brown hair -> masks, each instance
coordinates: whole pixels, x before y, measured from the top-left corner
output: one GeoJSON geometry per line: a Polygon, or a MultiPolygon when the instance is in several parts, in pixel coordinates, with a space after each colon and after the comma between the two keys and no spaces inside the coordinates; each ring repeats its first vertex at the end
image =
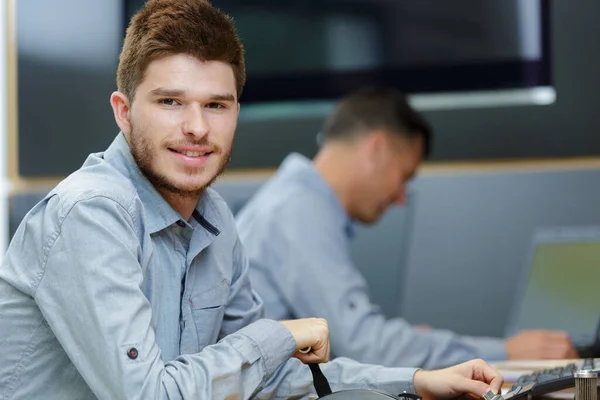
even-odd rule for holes
{"type": "Polygon", "coordinates": [[[246,79],[243,47],[230,17],[215,8],[206,0],[150,0],[131,19],[120,56],[117,77],[118,90],[126,95],[132,102],[138,85],[142,82],[147,66],[154,60],[174,54],[187,54],[204,61],[223,61],[232,67],[236,81],[237,95],[239,100],[246,79]]]}
{"type": "Polygon", "coordinates": [[[415,110],[408,103],[403,93],[391,87],[367,87],[345,96],[338,101],[333,111],[326,120],[321,134],[323,141],[334,140],[352,140],[357,137],[364,136],[375,130],[382,130],[391,135],[403,138],[421,137],[423,141],[423,154],[426,158],[431,150],[433,132],[428,122],[415,110]]]}

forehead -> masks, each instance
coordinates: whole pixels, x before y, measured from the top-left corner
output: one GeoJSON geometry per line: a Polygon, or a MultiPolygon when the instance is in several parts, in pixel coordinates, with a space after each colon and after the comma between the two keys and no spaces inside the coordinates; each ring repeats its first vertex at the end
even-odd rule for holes
{"type": "Polygon", "coordinates": [[[409,158],[413,159],[415,158],[419,160],[422,158],[424,147],[424,142],[422,136],[408,137],[390,136],[390,140],[392,143],[391,149],[399,156],[405,158],[409,158]]]}
{"type": "Polygon", "coordinates": [[[138,92],[147,93],[159,87],[171,89],[184,90],[192,95],[221,94],[230,93],[236,96],[236,84],[233,69],[229,64],[219,61],[203,61],[187,54],[178,54],[164,57],[154,60],[147,67],[142,81],[138,87],[138,92]]]}
{"type": "Polygon", "coordinates": [[[423,139],[421,136],[410,138],[395,138],[393,147],[393,151],[400,167],[402,173],[411,176],[415,174],[417,169],[423,158],[423,148],[424,144],[423,139]]]}

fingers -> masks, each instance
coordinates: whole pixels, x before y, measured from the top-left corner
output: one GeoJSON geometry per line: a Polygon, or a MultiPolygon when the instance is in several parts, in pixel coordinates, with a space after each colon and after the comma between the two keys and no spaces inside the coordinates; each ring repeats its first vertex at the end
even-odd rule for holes
{"type": "Polygon", "coordinates": [[[311,347],[298,350],[293,357],[297,358],[304,363],[324,363],[329,361],[330,357],[330,353],[329,342],[327,342],[327,346],[325,348],[313,349],[311,347]]]}
{"type": "Polygon", "coordinates": [[[556,340],[560,341],[569,339],[569,335],[567,332],[558,330],[545,330],[541,329],[539,330],[525,330],[520,332],[513,337],[517,338],[517,337],[527,341],[532,340],[556,340]]]}
{"type": "Polygon", "coordinates": [[[561,332],[547,332],[546,340],[543,344],[543,353],[539,355],[543,358],[578,358],[578,354],[571,341],[568,334],[564,334],[561,332]]]}
{"type": "Polygon", "coordinates": [[[482,360],[473,360],[468,362],[444,369],[435,371],[417,371],[413,378],[413,384],[417,393],[424,398],[447,399],[461,397],[468,395],[480,398],[490,389],[495,393],[499,393],[503,384],[503,378],[501,374],[482,360]]]}
{"type": "Polygon", "coordinates": [[[492,388],[487,384],[483,382],[466,378],[462,378],[461,380],[456,382],[456,388],[455,388],[457,392],[474,396],[481,397],[490,389],[498,394],[499,388],[496,390],[492,388]]]}
{"type": "Polygon", "coordinates": [[[566,358],[573,359],[578,358],[577,352],[572,346],[563,344],[557,345],[549,345],[545,347],[539,358],[558,359],[568,359],[566,358]]]}
{"type": "Polygon", "coordinates": [[[483,393],[469,392],[476,395],[482,395],[490,389],[495,393],[499,393],[504,381],[503,377],[499,372],[484,361],[480,359],[476,359],[460,365],[465,367],[464,374],[465,377],[472,380],[483,384],[483,386],[477,385],[479,387],[485,386],[483,393]]]}
{"type": "Polygon", "coordinates": [[[298,359],[304,363],[324,363],[329,361],[329,356],[325,354],[312,352],[304,354],[297,352],[293,357],[297,358],[298,359]]]}
{"type": "Polygon", "coordinates": [[[296,343],[298,350],[308,347],[315,349],[328,346],[329,336],[329,328],[326,320],[319,318],[305,318],[301,319],[280,321],[280,323],[286,327],[292,335],[296,343]]]}
{"type": "Polygon", "coordinates": [[[577,359],[581,358],[577,350],[572,346],[571,347],[569,351],[568,350],[567,357],[565,358],[573,359],[577,359]]]}
{"type": "Polygon", "coordinates": [[[569,339],[569,335],[567,332],[561,331],[555,331],[547,330],[545,331],[539,331],[545,338],[546,340],[551,341],[568,341],[569,339]]]}
{"type": "Polygon", "coordinates": [[[524,331],[506,340],[507,353],[509,359],[535,359],[554,358],[558,359],[571,358],[578,358],[577,352],[571,342],[568,333],[561,331],[539,330],[524,331]]]}
{"type": "Polygon", "coordinates": [[[488,384],[490,389],[495,393],[500,393],[502,385],[504,384],[504,379],[502,375],[488,364],[482,361],[481,360],[480,366],[481,370],[480,370],[483,378],[482,380],[488,384]]]}
{"type": "Polygon", "coordinates": [[[328,362],[330,353],[329,334],[328,324],[326,320],[318,318],[308,318],[303,319],[280,321],[291,333],[296,343],[296,350],[295,357],[306,363],[315,363],[328,362]]]}

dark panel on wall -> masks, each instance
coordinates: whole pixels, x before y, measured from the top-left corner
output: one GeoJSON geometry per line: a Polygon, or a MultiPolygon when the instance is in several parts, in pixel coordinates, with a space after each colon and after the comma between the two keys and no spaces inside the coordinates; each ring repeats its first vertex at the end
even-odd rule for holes
{"type": "Polygon", "coordinates": [[[19,175],[26,177],[65,176],[81,165],[88,154],[105,149],[118,131],[109,102],[110,95],[116,89],[115,76],[122,37],[124,9],[120,0],[84,1],[74,0],[19,0],[16,9],[16,17],[18,53],[18,111],[19,175]]]}
{"type": "MultiPolygon", "coordinates": [[[[125,7],[122,0],[87,2],[72,0],[45,1],[41,0],[19,0],[17,9],[19,133],[19,174],[24,177],[37,177],[66,175],[80,166],[88,153],[103,150],[118,132],[108,102],[110,94],[115,88],[115,71],[122,38],[125,7]]],[[[600,76],[597,72],[600,57],[593,40],[600,35],[600,3],[596,0],[581,0],[574,2],[551,0],[552,79],[557,93],[557,103],[550,105],[434,111],[425,112],[437,132],[433,156],[434,160],[449,160],[596,155],[600,153],[600,113],[596,112],[600,104],[600,76]]],[[[242,118],[239,124],[231,167],[236,168],[274,167],[292,150],[311,156],[317,151],[315,136],[322,124],[323,114],[308,117],[262,118],[242,118]]]]}
{"type": "MultiPolygon", "coordinates": [[[[597,111],[600,106],[600,75],[597,71],[600,57],[594,38],[600,35],[600,4],[597,0],[584,0],[576,2],[564,2],[553,0],[549,3],[551,7],[551,45],[553,80],[558,99],[554,104],[543,106],[523,106],[435,111],[428,111],[424,113],[434,127],[436,135],[432,160],[457,160],[584,156],[600,154],[600,115],[597,111]]],[[[293,149],[311,157],[317,150],[315,137],[321,126],[324,117],[275,118],[263,121],[252,119],[240,121],[231,167],[257,166],[266,167],[277,165],[287,152],[293,149]],[[264,143],[268,143],[268,151],[264,151],[264,143]]]]}
{"type": "Polygon", "coordinates": [[[244,102],[296,100],[327,100],[334,99],[361,86],[374,84],[395,86],[409,93],[450,92],[490,89],[525,88],[551,85],[548,44],[549,4],[547,0],[494,0],[483,2],[476,0],[456,0],[449,2],[434,0],[303,0],[291,2],[256,0],[212,0],[214,5],[231,14],[246,49],[248,79],[244,92],[244,102]]]}

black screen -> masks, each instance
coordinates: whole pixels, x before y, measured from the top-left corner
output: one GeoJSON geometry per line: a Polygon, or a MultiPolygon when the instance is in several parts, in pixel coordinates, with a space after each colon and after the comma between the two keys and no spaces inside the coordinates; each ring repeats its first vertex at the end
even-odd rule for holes
{"type": "MultiPolygon", "coordinates": [[[[456,0],[450,1],[428,0],[213,0],[212,4],[233,17],[246,50],[248,80],[242,100],[247,102],[316,99],[334,99],[361,86],[377,84],[394,86],[408,93],[431,93],[547,86],[551,84],[548,45],[549,8],[546,0],[456,0]]],[[[145,2],[141,0],[130,0],[127,7],[129,16],[145,2]]]]}

